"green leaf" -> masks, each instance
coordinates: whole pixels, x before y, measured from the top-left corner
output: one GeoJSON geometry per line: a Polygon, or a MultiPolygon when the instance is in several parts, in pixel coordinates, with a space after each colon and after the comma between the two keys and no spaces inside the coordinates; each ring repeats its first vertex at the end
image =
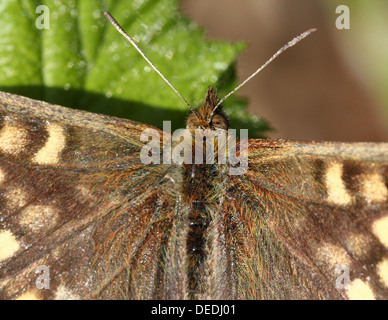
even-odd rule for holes
{"type": "MultiPolygon", "coordinates": [[[[162,127],[162,120],[171,120],[173,129],[182,128],[189,109],[163,80],[153,71],[133,47],[114,28],[103,15],[103,11],[108,11],[135,40],[149,58],[192,106],[198,107],[204,99],[207,87],[211,85],[218,88],[221,96],[237,85],[233,65],[237,55],[243,50],[244,45],[204,40],[203,31],[179,13],[176,0],[93,1],[87,0],[67,1],[3,0],[0,5],[0,89],[56,104],[122,117],[162,127]],[[48,11],[35,12],[39,5],[45,5],[48,11]],[[49,23],[49,29],[39,28],[40,23],[49,23]]],[[[230,112],[233,128],[248,128],[251,136],[258,136],[267,128],[266,124],[245,112],[246,102],[233,96],[225,102],[225,110],[230,112]]]]}

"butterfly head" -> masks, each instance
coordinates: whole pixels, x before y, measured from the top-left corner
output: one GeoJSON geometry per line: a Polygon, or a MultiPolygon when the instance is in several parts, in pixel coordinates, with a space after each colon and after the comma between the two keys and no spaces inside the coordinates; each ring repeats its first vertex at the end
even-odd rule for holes
{"type": "Polygon", "coordinates": [[[194,129],[207,129],[218,130],[216,129],[227,130],[229,127],[229,122],[226,116],[223,112],[221,106],[219,106],[214,110],[217,105],[218,101],[217,94],[214,88],[210,87],[209,86],[206,96],[205,102],[197,111],[190,113],[187,119],[186,128],[191,130],[194,129]]]}

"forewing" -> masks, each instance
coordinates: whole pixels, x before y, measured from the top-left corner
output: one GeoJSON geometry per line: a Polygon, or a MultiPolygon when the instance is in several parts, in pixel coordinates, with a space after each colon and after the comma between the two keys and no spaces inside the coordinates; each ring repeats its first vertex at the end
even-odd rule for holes
{"type": "Polygon", "coordinates": [[[324,143],[296,142],[280,140],[249,140],[249,170],[244,175],[229,175],[225,185],[226,189],[220,214],[219,230],[226,240],[218,243],[226,253],[224,263],[231,269],[223,268],[231,296],[237,298],[288,299],[357,299],[364,298],[388,299],[388,144],[358,143],[324,143]]]}
{"type": "MultiPolygon", "coordinates": [[[[0,298],[6,299],[21,298],[33,299],[112,298],[148,298],[160,296],[165,278],[160,260],[165,250],[174,246],[166,240],[178,223],[174,215],[180,208],[177,193],[180,177],[179,168],[167,165],[144,165],[140,160],[140,151],[145,142],[140,142],[140,134],[147,126],[131,121],[73,110],[0,92],[0,298]]],[[[158,130],[154,129],[160,141],[166,137],[158,130]]]]}

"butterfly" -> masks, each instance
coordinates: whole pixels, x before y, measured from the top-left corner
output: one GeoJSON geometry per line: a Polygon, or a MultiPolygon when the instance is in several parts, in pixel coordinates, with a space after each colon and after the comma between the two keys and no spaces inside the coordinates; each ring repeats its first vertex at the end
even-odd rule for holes
{"type": "MultiPolygon", "coordinates": [[[[141,138],[143,131],[151,129],[161,149],[171,137],[169,133],[138,122],[66,108],[0,91],[0,299],[388,299],[388,143],[339,143],[260,139],[247,140],[247,172],[235,175],[230,173],[231,163],[155,163],[143,164],[140,154],[148,142],[141,138]]],[[[197,128],[226,131],[230,125],[221,105],[214,89],[209,88],[203,105],[188,116],[187,127],[191,133],[197,128]]],[[[237,143],[237,152],[241,152],[244,141],[237,143]]]]}

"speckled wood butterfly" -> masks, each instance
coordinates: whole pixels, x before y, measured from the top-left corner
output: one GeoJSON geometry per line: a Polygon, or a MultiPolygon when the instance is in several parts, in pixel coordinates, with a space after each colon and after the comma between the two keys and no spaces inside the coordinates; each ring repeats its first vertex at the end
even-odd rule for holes
{"type": "MultiPolygon", "coordinates": [[[[70,109],[0,92],[0,299],[308,299],[388,299],[388,143],[322,143],[282,140],[248,140],[248,170],[242,175],[231,175],[228,170],[229,164],[145,164],[140,161],[141,148],[147,143],[140,139],[141,133],[150,126],[127,120],[70,109]]],[[[189,116],[187,128],[191,130],[198,128],[227,130],[228,124],[214,90],[209,88],[204,105],[189,116]]],[[[169,134],[156,128],[162,147],[169,134]]]]}

